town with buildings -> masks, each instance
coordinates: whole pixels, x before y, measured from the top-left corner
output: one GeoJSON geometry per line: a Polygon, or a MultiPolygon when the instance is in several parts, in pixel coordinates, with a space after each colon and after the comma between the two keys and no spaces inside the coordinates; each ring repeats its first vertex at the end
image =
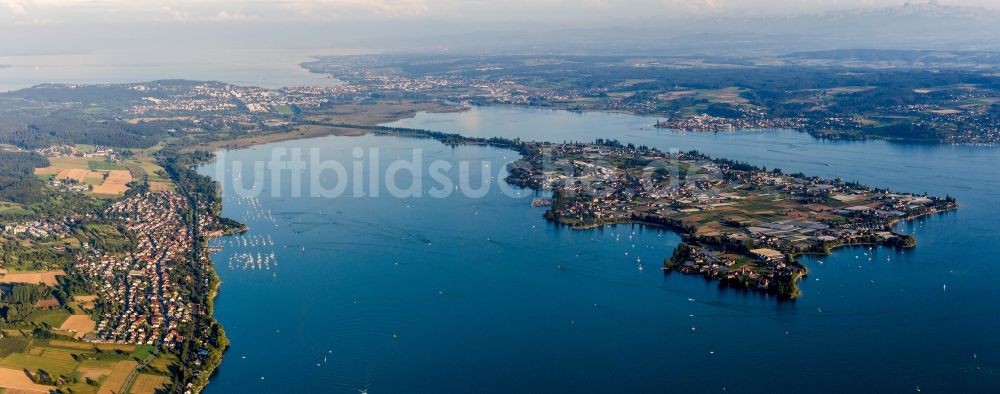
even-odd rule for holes
{"type": "Polygon", "coordinates": [[[727,131],[773,129],[800,129],[806,126],[807,120],[803,118],[772,118],[761,116],[734,118],[719,117],[703,114],[698,116],[658,121],[653,126],[657,128],[696,132],[707,131],[727,131]]]}
{"type": "MultiPolygon", "coordinates": [[[[81,243],[73,253],[75,261],[69,271],[79,275],[97,291],[96,303],[103,312],[93,333],[84,337],[86,341],[175,347],[185,339],[178,330],[179,325],[190,322],[192,313],[205,313],[204,308],[194,305],[190,299],[191,284],[186,272],[178,270],[188,259],[194,242],[193,235],[182,218],[189,206],[187,200],[177,193],[165,192],[136,193],[111,204],[98,221],[91,217],[90,222],[105,222],[123,229],[133,246],[124,251],[106,251],[87,243],[81,243]]],[[[61,220],[37,220],[5,226],[4,231],[11,235],[41,239],[59,239],[70,236],[70,223],[79,224],[83,218],[72,217],[61,220]]]]}
{"type": "Polygon", "coordinates": [[[124,253],[109,253],[86,246],[73,267],[94,284],[98,291],[104,312],[91,339],[97,341],[176,346],[184,339],[178,330],[178,325],[190,322],[192,313],[205,313],[191,302],[189,295],[184,293],[191,287],[177,283],[190,280],[177,267],[185,264],[192,247],[193,237],[182,216],[187,209],[187,200],[175,193],[145,193],[131,196],[114,203],[105,211],[106,219],[121,225],[134,239],[134,250],[124,253]]]}
{"type": "Polygon", "coordinates": [[[11,224],[2,226],[4,233],[17,237],[26,237],[36,239],[56,239],[68,236],[71,230],[70,225],[75,221],[71,218],[65,218],[63,219],[45,219],[35,220],[11,224]]]}
{"type": "Polygon", "coordinates": [[[314,72],[322,72],[360,87],[359,91],[405,96],[422,95],[443,98],[460,102],[464,101],[487,104],[535,105],[579,99],[586,91],[572,88],[566,89],[540,88],[527,85],[514,76],[502,74],[503,68],[485,66],[474,69],[471,73],[438,73],[430,75],[410,75],[385,69],[364,59],[341,59],[330,63],[322,61],[302,64],[314,72]]]}
{"type": "Polygon", "coordinates": [[[104,147],[97,145],[85,150],[79,149],[74,145],[58,144],[60,145],[52,145],[47,147],[35,149],[34,152],[49,158],[67,158],[71,157],[90,158],[104,158],[110,161],[115,161],[119,159],[119,155],[115,152],[114,148],[108,147],[104,147]]]}
{"type": "Polygon", "coordinates": [[[132,103],[124,109],[125,115],[134,116],[138,120],[144,119],[157,120],[166,117],[177,119],[186,115],[213,116],[248,114],[256,118],[231,118],[231,120],[270,119],[267,115],[291,116],[293,108],[300,109],[317,108],[338,98],[353,97],[364,91],[363,87],[348,85],[325,87],[292,87],[275,90],[256,87],[247,87],[218,83],[173,84],[163,83],[129,84],[127,88],[138,93],[141,99],[132,103]]]}

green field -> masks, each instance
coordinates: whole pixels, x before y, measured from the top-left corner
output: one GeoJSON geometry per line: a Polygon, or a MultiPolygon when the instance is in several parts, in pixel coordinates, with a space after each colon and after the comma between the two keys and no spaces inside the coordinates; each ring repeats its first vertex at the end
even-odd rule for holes
{"type": "Polygon", "coordinates": [[[144,360],[152,354],[154,350],[154,347],[150,345],[139,345],[135,351],[131,355],[131,357],[139,361],[144,360]]]}
{"type": "Polygon", "coordinates": [[[128,170],[128,168],[124,166],[106,161],[95,160],[87,161],[88,169],[92,171],[117,170],[128,170]]]}
{"type": "Polygon", "coordinates": [[[55,309],[39,310],[35,310],[25,319],[36,324],[40,324],[44,323],[51,327],[57,328],[69,317],[70,313],[61,308],[53,308],[55,309]]]}
{"type": "Polygon", "coordinates": [[[31,339],[23,337],[9,337],[0,338],[0,357],[5,357],[13,353],[18,353],[26,351],[31,341],[31,339]]]}
{"type": "Polygon", "coordinates": [[[157,375],[145,374],[138,374],[132,384],[129,393],[137,394],[141,394],[165,392],[170,383],[169,377],[157,375]]]}
{"type": "Polygon", "coordinates": [[[30,371],[43,370],[51,374],[69,376],[76,367],[77,363],[71,359],[67,361],[63,359],[61,354],[56,354],[51,357],[30,355],[23,353],[13,353],[0,360],[0,367],[15,369],[26,369],[30,371]]]}
{"type": "Polygon", "coordinates": [[[179,363],[179,359],[176,355],[168,353],[160,353],[157,357],[149,362],[148,366],[161,372],[165,373],[169,373],[171,365],[179,363]]]}
{"type": "Polygon", "coordinates": [[[0,202],[0,214],[23,215],[32,213],[32,211],[25,209],[23,205],[11,202],[0,202]]]}
{"type": "Polygon", "coordinates": [[[132,160],[125,164],[132,173],[134,179],[140,179],[144,175],[148,176],[150,181],[167,182],[171,182],[168,177],[164,177],[165,171],[162,167],[155,163],[154,159],[150,157],[141,157],[135,160],[132,160]]]}
{"type": "Polygon", "coordinates": [[[100,106],[90,106],[90,107],[83,109],[83,111],[82,112],[88,115],[104,115],[108,113],[108,109],[100,106]]]}
{"type": "Polygon", "coordinates": [[[143,359],[150,358],[149,368],[146,372],[146,379],[133,382],[132,392],[141,393],[150,393],[170,382],[170,366],[178,362],[177,355],[166,353],[154,354],[154,346],[145,346],[106,344],[99,345],[105,351],[97,351],[93,344],[77,341],[60,339],[56,340],[33,339],[29,337],[11,336],[14,332],[5,332],[8,336],[0,339],[0,368],[19,370],[26,370],[34,374],[41,370],[54,377],[63,376],[76,380],[58,385],[60,392],[97,393],[101,385],[112,380],[106,388],[119,389],[127,376],[137,364],[133,359],[143,359]],[[118,353],[110,349],[119,349],[129,353],[118,353]],[[88,379],[96,383],[96,385],[88,384],[88,379]]]}

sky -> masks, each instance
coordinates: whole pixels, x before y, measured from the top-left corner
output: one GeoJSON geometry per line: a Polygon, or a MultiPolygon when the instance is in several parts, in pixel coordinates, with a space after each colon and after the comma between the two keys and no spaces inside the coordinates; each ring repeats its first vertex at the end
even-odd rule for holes
{"type": "Polygon", "coordinates": [[[684,43],[687,50],[698,51],[710,45],[723,53],[729,49],[717,45],[720,33],[728,34],[732,43],[749,33],[767,38],[755,46],[737,45],[735,49],[781,51],[858,46],[858,42],[886,47],[905,45],[914,48],[994,48],[1000,29],[1000,0],[910,0],[915,6],[904,0],[172,0],[0,0],[0,56],[83,53],[112,49],[204,48],[311,48],[402,50],[490,50],[507,48],[562,50],[599,52],[628,44],[655,52],[668,35],[702,35],[704,43],[681,38],[669,43],[673,49],[684,43]],[[867,26],[849,26],[829,12],[875,12],[888,9],[901,10],[927,8],[957,10],[969,15],[990,14],[985,23],[939,22],[926,16],[889,22],[868,16],[867,26]],[[826,22],[825,30],[813,29],[818,18],[826,22]],[[648,29],[627,35],[625,29],[648,29]],[[919,40],[909,40],[913,36],[925,35],[919,40]],[[794,46],[788,39],[798,37],[794,46]]]}
{"type": "MultiPolygon", "coordinates": [[[[354,21],[436,21],[494,23],[498,24],[522,21],[591,26],[631,20],[645,20],[651,17],[730,16],[760,15],[769,16],[809,13],[837,10],[898,6],[907,2],[900,0],[243,0],[202,1],[198,0],[154,1],[150,0],[0,0],[0,20],[19,26],[42,26],[56,24],[128,24],[141,22],[167,24],[190,23],[275,23],[297,21],[349,22],[354,21]]],[[[1000,8],[1000,0],[935,0],[939,5],[1000,8]]]]}

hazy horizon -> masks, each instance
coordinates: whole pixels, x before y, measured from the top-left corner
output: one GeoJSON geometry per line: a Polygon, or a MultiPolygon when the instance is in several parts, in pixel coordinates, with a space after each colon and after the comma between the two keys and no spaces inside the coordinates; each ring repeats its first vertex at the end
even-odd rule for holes
{"type": "Polygon", "coordinates": [[[867,48],[998,50],[994,37],[1000,32],[1000,3],[986,0],[947,0],[925,1],[876,0],[794,1],[764,0],[614,0],[472,1],[442,0],[319,0],[171,2],[168,6],[147,1],[89,0],[1,0],[0,5],[0,56],[83,53],[154,48],[167,50],[210,49],[367,49],[397,51],[527,52],[680,54],[729,53],[734,49],[750,54],[814,49],[867,48]]]}

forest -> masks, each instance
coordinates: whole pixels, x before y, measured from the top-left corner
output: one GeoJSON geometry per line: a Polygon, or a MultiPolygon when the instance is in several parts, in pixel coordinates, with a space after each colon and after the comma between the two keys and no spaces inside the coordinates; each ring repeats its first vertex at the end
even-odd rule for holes
{"type": "Polygon", "coordinates": [[[43,191],[43,184],[35,178],[33,171],[37,167],[43,167],[48,165],[47,159],[33,152],[0,150],[0,200],[12,201],[23,204],[35,201],[40,197],[43,191]]]}
{"type": "Polygon", "coordinates": [[[0,143],[12,145],[27,149],[33,149],[62,144],[90,144],[123,148],[144,148],[154,145],[159,138],[166,134],[165,129],[162,125],[142,123],[132,124],[124,121],[104,119],[91,119],[74,109],[65,109],[48,112],[31,109],[7,111],[0,116],[0,143]]]}

